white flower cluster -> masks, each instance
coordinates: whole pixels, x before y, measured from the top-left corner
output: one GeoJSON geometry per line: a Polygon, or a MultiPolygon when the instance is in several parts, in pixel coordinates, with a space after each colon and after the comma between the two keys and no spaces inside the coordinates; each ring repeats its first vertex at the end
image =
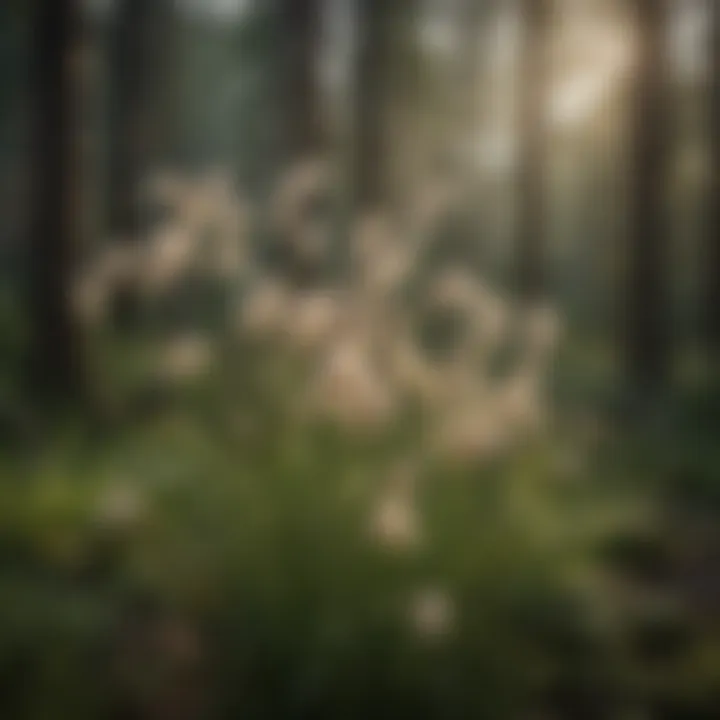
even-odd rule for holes
{"type": "MultiPolygon", "coordinates": [[[[399,417],[409,400],[418,402],[430,411],[429,445],[458,459],[475,459],[508,447],[531,430],[541,427],[545,411],[544,382],[560,330],[558,317],[546,306],[518,312],[463,267],[452,267],[440,273],[428,287],[425,302],[432,307],[449,309],[463,317],[465,330],[451,358],[443,362],[433,360],[423,348],[413,325],[416,308],[408,308],[397,291],[412,277],[422,242],[405,230],[398,219],[375,213],[358,219],[351,237],[352,279],[343,289],[326,286],[300,290],[281,280],[261,277],[240,305],[237,327],[241,334],[311,358],[305,395],[313,413],[335,420],[350,429],[383,429],[399,417]],[[508,341],[523,346],[514,369],[500,380],[492,380],[488,369],[498,350],[508,341]]],[[[316,192],[323,179],[317,165],[292,170],[276,199],[282,226],[302,223],[296,208],[302,205],[304,194],[316,192]]]]}
{"type": "Polygon", "coordinates": [[[147,303],[157,299],[176,287],[191,273],[201,273],[222,279],[234,279],[248,268],[249,213],[233,188],[232,179],[219,171],[192,181],[167,173],[150,178],[145,191],[148,200],[166,208],[168,217],[141,238],[117,238],[100,251],[79,273],[74,287],[73,302],[78,318],[87,325],[98,325],[105,320],[112,300],[119,288],[131,289],[137,297],[147,303]]]}
{"type": "MultiPolygon", "coordinates": [[[[547,417],[546,382],[560,334],[560,320],[550,307],[516,308],[460,264],[439,271],[424,288],[423,297],[409,304],[402,291],[412,281],[429,234],[418,229],[418,217],[401,219],[377,212],[358,218],[351,236],[352,277],[341,287],[318,283],[301,287],[290,278],[264,271],[251,251],[249,214],[225,176],[211,175],[194,184],[171,176],[156,177],[147,190],[174,213],[142,243],[114,244],[79,278],[76,297],[80,316],[90,323],[102,320],[113,287],[132,280],[143,298],[157,298],[199,269],[222,280],[248,278],[233,313],[233,331],[239,339],[262,349],[259,357],[296,363],[301,373],[295,390],[282,389],[282,400],[290,418],[331,422],[351,433],[382,435],[416,409],[423,430],[412,459],[390,470],[374,503],[368,528],[371,539],[387,550],[407,551],[423,543],[423,528],[417,502],[418,468],[429,457],[465,464],[482,462],[506,452],[543,427],[547,417]],[[462,331],[448,357],[438,361],[425,349],[417,328],[417,314],[428,310],[448,311],[461,319],[462,331]],[[492,370],[501,350],[514,349],[513,360],[500,377],[492,370]]],[[[312,262],[329,250],[332,239],[331,225],[310,201],[328,190],[329,173],[320,163],[312,162],[290,170],[271,202],[272,226],[295,251],[295,256],[312,262]]],[[[180,380],[195,377],[210,367],[215,349],[203,336],[190,334],[173,340],[159,356],[162,374],[180,380]]],[[[431,638],[448,633],[456,620],[452,598],[440,588],[427,588],[411,601],[410,618],[418,633],[431,638]]],[[[114,489],[102,500],[100,514],[115,523],[136,513],[134,498],[114,489]]],[[[252,372],[245,362],[242,372],[252,372]]]]}
{"type": "MultiPolygon", "coordinates": [[[[353,434],[370,435],[389,433],[408,411],[420,409],[422,433],[408,457],[387,470],[371,503],[367,526],[368,539],[385,552],[406,554],[424,546],[428,539],[418,495],[426,459],[474,465],[501,456],[543,428],[548,414],[546,383],[561,331],[559,318],[550,307],[517,308],[459,264],[434,273],[417,305],[409,306],[402,291],[413,280],[427,234],[410,232],[406,223],[379,213],[358,218],[351,236],[352,274],[343,288],[318,283],[311,289],[294,287],[290,281],[261,276],[240,304],[236,328],[240,336],[266,346],[268,354],[297,359],[302,372],[297,396],[284,399],[290,409],[299,398],[303,407],[302,422],[324,419],[353,434]],[[445,310],[461,317],[463,330],[449,356],[442,361],[432,358],[418,334],[415,314],[427,308],[445,310]],[[503,350],[514,347],[513,361],[498,378],[492,367],[503,350]]],[[[436,641],[450,633],[457,624],[459,611],[450,592],[441,587],[429,586],[409,597],[406,609],[411,629],[426,641],[436,641]]],[[[310,182],[310,172],[292,175],[307,184],[294,195],[285,185],[282,197],[283,218],[299,218],[288,198],[301,205],[310,182]]]]}
{"type": "MultiPolygon", "coordinates": [[[[252,251],[249,207],[236,195],[230,178],[215,171],[193,182],[170,174],[153,177],[146,190],[151,199],[171,210],[164,221],[142,241],[112,244],[78,279],[76,298],[79,315],[89,323],[102,320],[115,287],[131,285],[148,302],[182,283],[189,274],[208,273],[222,282],[248,277],[235,312],[235,330],[241,337],[265,344],[272,353],[303,358],[307,381],[298,389],[306,407],[302,417],[324,417],[354,431],[384,431],[412,404],[428,411],[426,447],[461,461],[479,460],[504,450],[543,424],[546,410],[544,384],[560,330],[557,315],[547,307],[518,310],[459,264],[437,272],[425,289],[424,296],[408,306],[401,291],[412,280],[429,233],[418,229],[416,220],[378,212],[358,217],[350,236],[351,278],[342,288],[316,282],[311,288],[297,286],[290,278],[264,271],[252,251]],[[416,314],[430,308],[446,310],[462,318],[463,331],[450,357],[442,361],[432,358],[417,335],[416,314]],[[489,371],[498,351],[510,343],[522,348],[513,368],[498,380],[489,371]]],[[[313,159],[291,169],[279,184],[269,206],[271,224],[300,257],[313,259],[327,252],[333,237],[331,223],[314,201],[330,195],[331,174],[323,163],[313,159]]],[[[209,366],[214,350],[200,335],[172,340],[159,359],[168,374],[179,379],[199,374],[209,366]]],[[[288,398],[288,406],[297,407],[297,398],[288,398]]]]}

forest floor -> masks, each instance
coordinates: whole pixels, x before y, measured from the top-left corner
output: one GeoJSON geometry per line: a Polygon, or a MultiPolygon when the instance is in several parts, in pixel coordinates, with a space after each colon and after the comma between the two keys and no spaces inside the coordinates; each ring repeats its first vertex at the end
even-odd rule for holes
{"type": "MultiPolygon", "coordinates": [[[[362,718],[379,713],[434,718],[717,718],[720,707],[720,396],[707,389],[689,390],[641,415],[618,410],[595,352],[580,348],[561,358],[555,382],[558,405],[551,428],[511,456],[477,469],[428,464],[415,494],[400,510],[394,537],[380,537],[371,521],[398,446],[414,447],[406,429],[380,441],[349,441],[328,428],[288,426],[271,402],[247,405],[257,390],[232,361],[207,378],[173,394],[144,393],[137,414],[106,425],[78,417],[47,435],[9,425],[0,460],[0,691],[5,717],[108,717],[111,711],[141,717],[213,717],[362,718]]],[[[131,384],[133,363],[116,358],[131,384]]]]}

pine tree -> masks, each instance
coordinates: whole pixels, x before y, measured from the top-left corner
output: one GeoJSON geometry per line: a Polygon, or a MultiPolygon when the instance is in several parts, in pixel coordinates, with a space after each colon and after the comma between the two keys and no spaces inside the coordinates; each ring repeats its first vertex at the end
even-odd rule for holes
{"type": "Polygon", "coordinates": [[[669,369],[668,260],[668,239],[664,215],[668,152],[667,64],[665,41],[668,17],[668,0],[635,0],[638,28],[638,54],[631,166],[631,179],[634,184],[630,230],[626,295],[624,304],[626,365],[628,379],[641,391],[655,392],[665,383],[669,369]]]}
{"type": "Polygon", "coordinates": [[[80,142],[81,110],[84,84],[85,41],[80,0],[34,0],[33,108],[32,213],[29,242],[29,287],[30,355],[28,367],[32,391],[44,401],[78,400],[83,390],[84,376],[80,330],[73,317],[71,301],[76,255],[80,248],[84,223],[82,156],[80,142]]]}
{"type": "Polygon", "coordinates": [[[547,78],[547,61],[546,44],[550,15],[550,0],[523,0],[521,9],[524,32],[519,73],[519,166],[518,170],[519,198],[517,241],[520,292],[527,301],[535,301],[546,291],[545,266],[546,245],[545,188],[544,178],[546,145],[545,130],[547,78]]]}

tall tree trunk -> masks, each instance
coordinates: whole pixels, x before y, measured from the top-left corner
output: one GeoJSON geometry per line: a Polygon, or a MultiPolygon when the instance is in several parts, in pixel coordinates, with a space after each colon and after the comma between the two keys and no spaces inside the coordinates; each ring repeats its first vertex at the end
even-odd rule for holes
{"type": "Polygon", "coordinates": [[[172,134],[171,83],[172,43],[167,40],[173,35],[172,4],[167,0],[118,0],[110,52],[110,60],[112,123],[109,176],[109,225],[112,233],[124,239],[136,238],[141,229],[141,217],[138,191],[142,180],[154,166],[168,159],[172,134]]]}
{"type": "Polygon", "coordinates": [[[284,49],[281,88],[285,139],[291,161],[315,155],[323,148],[323,127],[318,68],[319,48],[321,37],[322,8],[320,0],[281,0],[280,9],[281,36],[284,49]]]}
{"type": "Polygon", "coordinates": [[[711,3],[711,66],[712,70],[710,100],[710,121],[709,125],[711,148],[711,179],[708,198],[709,210],[705,264],[706,277],[705,288],[706,295],[705,306],[706,339],[711,361],[717,363],[720,359],[720,133],[718,129],[720,125],[720,2],[711,3]]]}
{"type": "Polygon", "coordinates": [[[546,49],[550,15],[550,0],[522,0],[521,11],[524,31],[519,72],[519,165],[518,169],[519,201],[516,251],[519,259],[519,287],[524,299],[531,302],[539,299],[546,290],[545,269],[546,242],[544,180],[546,143],[545,130],[547,83],[547,54],[546,49]]]}
{"type": "Polygon", "coordinates": [[[496,11],[497,0],[464,0],[458,8],[456,21],[459,25],[459,46],[457,54],[458,107],[457,130],[463,142],[474,140],[477,136],[479,122],[481,118],[481,76],[480,55],[488,18],[496,11]]]}
{"type": "Polygon", "coordinates": [[[82,190],[83,186],[80,132],[85,49],[80,0],[36,0],[34,4],[33,129],[32,196],[33,204],[29,243],[30,337],[29,371],[32,390],[45,400],[61,402],[78,398],[83,390],[84,375],[80,331],[73,317],[71,302],[71,287],[75,258],[81,241],[83,222],[82,190]]]}
{"type": "Polygon", "coordinates": [[[667,138],[668,107],[665,39],[668,16],[668,0],[635,0],[638,31],[638,52],[631,176],[634,185],[630,232],[626,297],[623,310],[626,315],[626,367],[628,379],[642,392],[659,390],[666,380],[668,371],[669,329],[667,270],[668,256],[666,222],[664,218],[668,143],[667,138]]]}
{"type": "Polygon", "coordinates": [[[354,121],[356,125],[354,162],[355,196],[358,207],[362,209],[376,209],[388,200],[389,184],[387,163],[390,152],[387,141],[389,78],[392,44],[392,38],[390,17],[392,11],[385,0],[358,0],[356,21],[357,35],[354,105],[356,111],[354,121]]]}
{"type": "MultiPolygon", "coordinates": [[[[140,192],[143,181],[154,168],[168,161],[173,150],[174,85],[172,78],[175,71],[173,6],[170,0],[118,0],[110,48],[111,122],[108,186],[108,228],[115,240],[127,243],[139,242],[144,230],[143,206],[140,192]]],[[[139,314],[138,299],[130,279],[126,284],[115,289],[112,318],[120,329],[128,330],[136,326],[139,314]]]]}
{"type": "MultiPolygon", "coordinates": [[[[277,109],[279,117],[280,173],[286,172],[288,168],[318,157],[324,149],[324,134],[319,69],[322,11],[321,0],[278,0],[276,7],[277,13],[277,109]]],[[[315,285],[322,275],[326,259],[323,254],[311,251],[306,240],[307,226],[313,222],[315,214],[325,206],[324,192],[319,187],[296,201],[301,204],[295,209],[296,221],[291,226],[277,231],[271,242],[273,263],[284,278],[297,286],[303,287],[315,285]]]]}
{"type": "Polygon", "coordinates": [[[484,254],[479,208],[482,194],[479,169],[474,162],[474,146],[477,141],[487,100],[483,99],[487,90],[483,83],[480,52],[483,44],[488,19],[497,9],[497,0],[462,0],[456,21],[459,25],[459,48],[457,54],[457,86],[454,91],[458,99],[453,105],[458,109],[451,140],[457,165],[458,152],[457,141],[461,140],[460,173],[463,189],[460,223],[465,255],[474,269],[480,272],[484,254]]]}
{"type": "Polygon", "coordinates": [[[424,113],[420,103],[424,81],[417,23],[421,8],[420,0],[408,0],[392,3],[381,0],[356,0],[356,52],[353,84],[354,126],[354,202],[360,211],[401,206],[409,189],[424,164],[418,160],[428,158],[428,149],[420,144],[421,117],[424,113]]]}

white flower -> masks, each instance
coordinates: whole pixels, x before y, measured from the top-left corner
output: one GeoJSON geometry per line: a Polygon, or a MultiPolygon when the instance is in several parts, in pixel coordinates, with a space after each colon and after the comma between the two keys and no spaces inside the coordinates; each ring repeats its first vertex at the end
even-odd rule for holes
{"type": "Polygon", "coordinates": [[[147,505],[145,499],[137,487],[125,482],[116,482],[105,487],[97,496],[94,511],[94,516],[97,522],[106,527],[116,529],[124,529],[136,524],[144,515],[147,509],[147,505]]]}
{"type": "Polygon", "coordinates": [[[420,526],[417,511],[411,499],[399,493],[389,493],[381,498],[373,512],[371,523],[371,536],[384,547],[396,550],[404,550],[417,545],[420,539],[420,526]]]}
{"type": "Polygon", "coordinates": [[[169,289],[189,267],[194,255],[197,245],[197,238],[187,226],[176,222],[172,222],[161,228],[150,238],[140,270],[142,277],[143,287],[152,294],[159,294],[169,289]]]}
{"type": "Polygon", "coordinates": [[[302,350],[319,348],[329,340],[338,323],[341,310],[338,301],[328,293],[317,292],[300,295],[294,302],[290,312],[290,317],[287,328],[287,334],[293,346],[302,350]]]}
{"type": "Polygon", "coordinates": [[[164,377],[174,380],[182,380],[194,378],[206,372],[213,359],[213,351],[210,342],[205,338],[195,335],[188,335],[171,341],[167,345],[163,350],[159,368],[160,372],[164,377]]]}
{"type": "Polygon", "coordinates": [[[456,414],[460,411],[467,411],[473,414],[478,412],[485,413],[489,410],[486,398],[488,387],[487,380],[476,366],[474,357],[465,349],[440,365],[438,370],[439,378],[438,382],[439,390],[436,397],[438,409],[451,414],[456,414]]]}
{"type": "Polygon", "coordinates": [[[421,524],[415,498],[416,472],[413,466],[407,463],[403,463],[394,468],[388,479],[386,487],[372,513],[370,531],[372,537],[384,547],[395,550],[406,550],[418,545],[421,540],[421,524]]]}
{"type": "Polygon", "coordinates": [[[265,337],[272,335],[283,329],[289,310],[292,306],[292,301],[288,290],[281,283],[270,280],[263,280],[251,291],[249,296],[242,305],[240,311],[240,330],[252,336],[265,337]]]}
{"type": "Polygon", "coordinates": [[[193,232],[201,232],[216,223],[223,213],[235,203],[234,191],[231,178],[222,171],[212,171],[193,183],[187,185],[179,203],[175,205],[178,220],[193,232]]]}
{"type": "Polygon", "coordinates": [[[469,403],[465,406],[449,410],[449,414],[440,424],[435,442],[437,447],[442,454],[455,461],[466,462],[484,460],[493,457],[506,448],[508,440],[507,426],[502,417],[497,416],[494,405],[488,399],[469,403]]]}
{"type": "Polygon", "coordinates": [[[512,432],[521,434],[538,430],[542,425],[545,416],[543,400],[538,377],[534,373],[524,372],[518,374],[495,390],[496,408],[498,422],[505,424],[512,432]]]}
{"type": "Polygon", "coordinates": [[[428,640],[435,640],[447,636],[452,630],[456,622],[456,609],[453,599],[445,589],[437,587],[429,587],[420,591],[412,598],[410,606],[410,620],[415,630],[419,635],[428,640]]]}
{"type": "Polygon", "coordinates": [[[443,307],[463,309],[475,309],[480,301],[480,287],[473,275],[469,272],[461,268],[450,268],[442,273],[436,280],[431,292],[431,299],[437,304],[443,307]]]}
{"type": "Polygon", "coordinates": [[[318,379],[315,386],[315,404],[321,411],[349,429],[371,429],[383,426],[393,417],[395,409],[395,399],[389,387],[370,364],[366,348],[354,338],[340,340],[332,349],[321,367],[318,379]]]}

